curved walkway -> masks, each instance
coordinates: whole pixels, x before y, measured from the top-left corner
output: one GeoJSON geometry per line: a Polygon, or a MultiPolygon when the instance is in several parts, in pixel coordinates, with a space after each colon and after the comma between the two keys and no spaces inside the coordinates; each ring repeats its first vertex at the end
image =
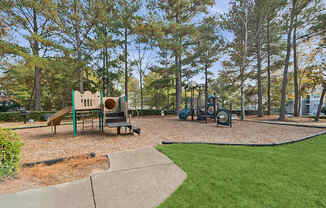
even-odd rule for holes
{"type": "Polygon", "coordinates": [[[110,207],[115,208],[124,208],[128,207],[139,208],[153,208],[157,206],[162,202],[180,186],[186,178],[186,174],[170,160],[151,146],[140,150],[114,153],[108,156],[110,160],[110,170],[92,175],[88,178],[68,183],[20,192],[14,194],[0,195],[0,201],[1,207],[20,208],[58,208],[106,208],[110,207]]]}

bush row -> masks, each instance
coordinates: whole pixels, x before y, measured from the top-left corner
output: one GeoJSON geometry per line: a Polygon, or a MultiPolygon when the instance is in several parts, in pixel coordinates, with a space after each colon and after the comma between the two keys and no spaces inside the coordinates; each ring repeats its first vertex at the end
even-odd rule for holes
{"type": "MultiPolygon", "coordinates": [[[[24,117],[21,112],[1,112],[0,115],[0,121],[11,122],[24,121],[24,117]]],[[[26,115],[27,119],[28,120],[33,119],[31,120],[40,121],[45,121],[46,119],[46,115],[54,113],[55,112],[45,111],[39,112],[35,111],[33,112],[31,112],[26,115]]]]}
{"type": "MultiPolygon", "coordinates": [[[[19,112],[0,112],[0,121],[11,122],[24,121],[24,116],[19,112]]],[[[32,120],[39,121],[45,121],[47,118],[48,114],[52,114],[56,112],[49,111],[45,111],[39,112],[34,111],[36,112],[30,112],[27,116],[27,120],[34,119],[32,120]]],[[[157,115],[161,115],[161,110],[146,109],[144,110],[129,110],[129,114],[133,116],[144,116],[157,115]]],[[[246,110],[246,115],[257,115],[257,111],[255,110],[246,110]]],[[[170,115],[175,114],[175,112],[170,110],[164,110],[164,114],[166,115],[170,115]]],[[[240,110],[233,110],[232,113],[237,115],[240,116],[240,110]]],[[[326,112],[326,108],[322,110],[326,112]]]]}
{"type": "Polygon", "coordinates": [[[20,149],[22,144],[17,134],[10,130],[6,129],[0,128],[0,177],[12,175],[18,169],[20,149]]]}
{"type": "MultiPolygon", "coordinates": [[[[0,112],[0,121],[9,122],[15,122],[24,121],[24,117],[21,112],[0,112]]],[[[40,121],[45,121],[47,118],[48,114],[52,114],[56,112],[49,111],[45,111],[39,112],[34,111],[36,112],[31,112],[26,115],[27,119],[28,120],[33,119],[31,120],[40,121]]],[[[161,110],[153,110],[148,109],[144,110],[129,110],[129,114],[130,114],[133,116],[137,116],[137,115],[141,116],[156,115],[161,115],[161,110]]],[[[174,112],[172,111],[164,111],[165,115],[174,114],[174,112]]],[[[96,113],[93,114],[96,115],[96,113]]]]}
{"type": "MultiPolygon", "coordinates": [[[[157,115],[161,115],[161,110],[146,109],[144,110],[129,110],[129,114],[131,114],[133,116],[144,116],[157,115]]],[[[164,114],[167,115],[175,114],[175,112],[174,111],[164,110],[164,114]]]]}
{"type": "MultiPolygon", "coordinates": [[[[245,115],[257,115],[258,113],[258,111],[254,110],[246,110],[245,113],[245,115]]],[[[232,110],[232,114],[236,114],[238,116],[242,115],[241,114],[241,110],[232,110]]],[[[268,112],[264,112],[265,116],[267,113],[268,112]]]]}

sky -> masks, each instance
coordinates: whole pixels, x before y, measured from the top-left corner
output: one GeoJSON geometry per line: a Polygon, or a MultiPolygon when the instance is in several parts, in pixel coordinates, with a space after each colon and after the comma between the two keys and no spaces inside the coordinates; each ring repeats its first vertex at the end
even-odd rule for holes
{"type": "Polygon", "coordinates": [[[214,13],[219,12],[219,13],[227,11],[229,6],[228,3],[229,5],[229,0],[215,0],[216,3],[214,7],[210,9],[210,12],[214,13]]]}

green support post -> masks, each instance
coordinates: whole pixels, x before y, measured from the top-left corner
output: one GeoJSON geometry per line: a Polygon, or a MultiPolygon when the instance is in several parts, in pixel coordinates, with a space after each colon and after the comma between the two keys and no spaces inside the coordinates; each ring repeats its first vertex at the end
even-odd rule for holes
{"type": "Polygon", "coordinates": [[[74,96],[74,90],[72,90],[72,104],[73,120],[73,135],[76,136],[77,136],[77,130],[76,115],[75,107],[74,96]]]}

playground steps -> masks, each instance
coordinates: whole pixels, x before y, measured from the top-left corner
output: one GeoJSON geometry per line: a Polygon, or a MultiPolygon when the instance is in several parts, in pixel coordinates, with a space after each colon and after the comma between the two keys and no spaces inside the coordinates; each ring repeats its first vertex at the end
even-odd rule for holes
{"type": "Polygon", "coordinates": [[[127,122],[126,121],[124,114],[124,112],[121,112],[117,113],[106,113],[105,118],[105,123],[107,127],[112,128],[117,128],[117,133],[120,134],[121,127],[125,127],[129,129],[130,132],[135,133],[139,135],[141,130],[140,129],[136,127],[131,125],[131,123],[127,122]]]}
{"type": "Polygon", "coordinates": [[[121,127],[125,127],[129,129],[132,133],[136,133],[136,134],[140,135],[141,130],[139,130],[141,129],[131,125],[131,123],[127,122],[118,122],[114,123],[106,123],[106,126],[110,128],[117,128],[117,133],[120,134],[121,127]]]}
{"type": "Polygon", "coordinates": [[[105,114],[107,115],[105,116],[110,117],[124,117],[124,112],[114,113],[110,112],[105,114]]]}
{"type": "Polygon", "coordinates": [[[125,127],[132,128],[132,127],[131,123],[125,122],[116,122],[112,123],[106,123],[106,126],[110,128],[123,127],[125,127]]]}
{"type": "Polygon", "coordinates": [[[106,123],[112,123],[125,122],[125,119],[124,112],[119,112],[121,113],[106,113],[105,119],[106,123]]]}
{"type": "Polygon", "coordinates": [[[112,123],[123,122],[125,120],[124,117],[106,117],[106,122],[108,123],[112,123]]]}

